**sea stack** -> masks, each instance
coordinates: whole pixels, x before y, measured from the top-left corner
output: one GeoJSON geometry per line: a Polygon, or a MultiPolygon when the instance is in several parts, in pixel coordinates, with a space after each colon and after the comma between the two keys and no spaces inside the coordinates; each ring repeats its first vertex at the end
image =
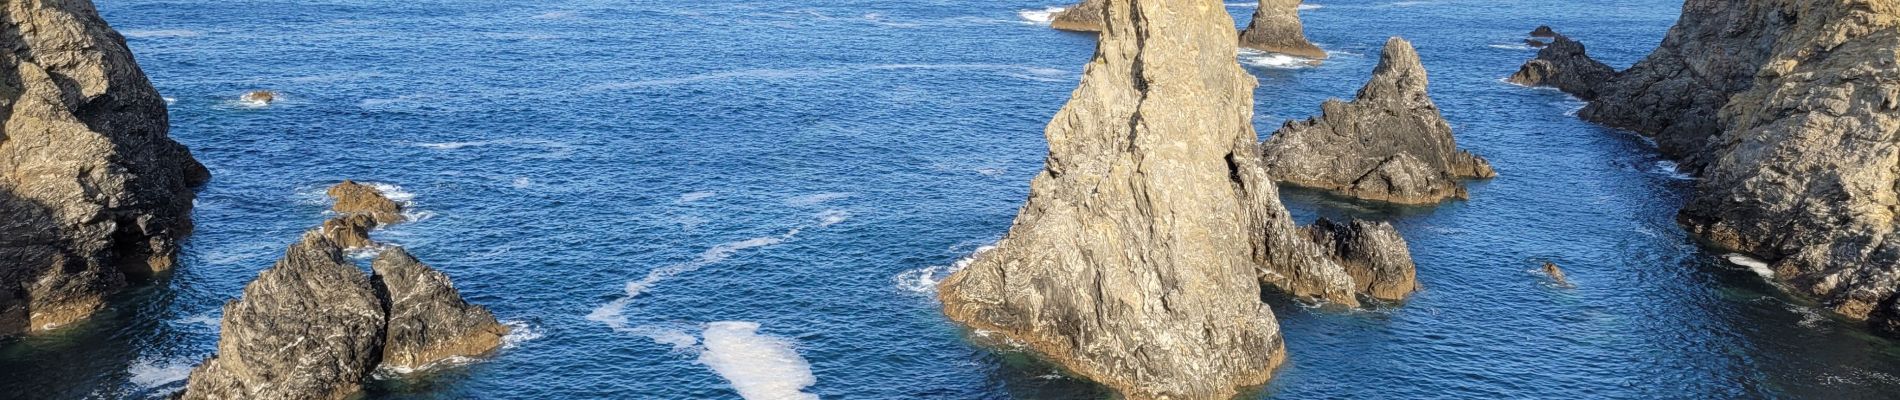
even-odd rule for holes
{"type": "Polygon", "coordinates": [[[1283,54],[1314,60],[1324,60],[1329,56],[1325,51],[1308,41],[1303,30],[1303,24],[1299,16],[1299,7],[1303,0],[1260,0],[1250,23],[1240,35],[1240,46],[1252,49],[1283,54]]]}
{"type": "Polygon", "coordinates": [[[1107,0],[1084,0],[1079,3],[1054,14],[1051,21],[1051,28],[1062,30],[1084,32],[1098,32],[1103,30],[1105,14],[1104,6],[1107,0]]]}
{"type": "Polygon", "coordinates": [[[1354,281],[1356,290],[1374,299],[1391,302],[1403,300],[1419,288],[1415,267],[1407,243],[1393,226],[1384,222],[1354,221],[1339,223],[1323,218],[1303,230],[1314,242],[1322,244],[1322,251],[1332,258],[1337,259],[1354,281]]]}
{"type": "Polygon", "coordinates": [[[0,249],[0,337],[63,326],[87,317],[104,306],[106,297],[133,280],[169,270],[174,264],[181,241],[191,232],[192,189],[210,179],[207,171],[184,146],[170,139],[166,104],[138,66],[121,35],[112,30],[87,0],[53,1],[5,0],[0,17],[0,71],[0,147],[0,249]]]}
{"type": "Polygon", "coordinates": [[[1255,80],[1237,65],[1236,33],[1225,8],[1215,1],[1111,0],[1106,3],[1107,28],[1079,86],[1046,131],[1050,152],[1044,171],[1031,182],[1031,195],[1008,233],[992,250],[981,254],[941,284],[938,292],[949,318],[977,330],[996,333],[1023,344],[1067,370],[1136,399],[1232,397],[1240,388],[1265,383],[1286,355],[1275,316],[1260,300],[1262,281],[1278,285],[1282,291],[1355,305],[1356,282],[1342,265],[1296,228],[1259,160],[1251,121],[1255,80]]]}
{"type": "Polygon", "coordinates": [[[402,222],[406,219],[401,213],[402,205],[390,199],[383,193],[374,187],[357,183],[348,179],[327,189],[327,195],[335,200],[333,211],[340,215],[366,215],[371,217],[380,224],[392,224],[402,222]]]}
{"type": "Polygon", "coordinates": [[[1662,151],[1699,176],[1696,192],[1677,218],[1687,230],[1719,248],[1770,262],[1773,277],[1847,317],[1866,320],[1887,334],[1900,334],[1900,245],[1894,236],[1896,211],[1900,204],[1900,171],[1891,166],[1900,164],[1900,69],[1900,8],[1888,1],[1688,0],[1679,21],[1655,52],[1596,88],[1599,96],[1578,114],[1587,120],[1636,131],[1655,139],[1662,151]]]}
{"type": "MultiPolygon", "coordinates": [[[[1520,67],[1519,71],[1508,78],[1509,82],[1526,86],[1553,87],[1587,101],[1597,98],[1596,88],[1617,75],[1613,68],[1588,56],[1585,45],[1562,35],[1552,33],[1552,40],[1539,51],[1536,57],[1520,67]]],[[[1543,43],[1531,39],[1531,43],[1543,43]]]]}
{"type": "Polygon", "coordinates": [[[498,348],[507,330],[484,308],[466,303],[443,274],[426,266],[398,246],[385,249],[373,263],[373,278],[343,256],[342,247],[315,230],[290,247],[283,258],[245,287],[241,298],[225,304],[217,354],[193,370],[181,399],[345,399],[356,395],[374,370],[380,367],[403,372],[459,357],[479,356],[498,348]]]}
{"type": "Polygon", "coordinates": [[[1359,92],[1356,99],[1349,103],[1331,99],[1322,105],[1322,116],[1301,122],[1289,122],[1260,146],[1268,171],[1278,182],[1330,191],[1348,197],[1401,204],[1421,205],[1468,197],[1461,180],[1496,177],[1496,173],[1485,159],[1458,149],[1450,127],[1427,93],[1427,74],[1410,42],[1394,37],[1388,41],[1371,80],[1359,92]]]}

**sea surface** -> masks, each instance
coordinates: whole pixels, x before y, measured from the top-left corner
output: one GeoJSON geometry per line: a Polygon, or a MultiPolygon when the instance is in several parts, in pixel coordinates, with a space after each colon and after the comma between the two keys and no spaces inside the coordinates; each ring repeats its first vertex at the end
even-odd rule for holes
{"type": "MultiPolygon", "coordinates": [[[[371,386],[370,399],[797,399],[1099,399],[1109,394],[1014,349],[985,347],[940,315],[931,287],[959,261],[1004,234],[1046,154],[1042,128],[1068,97],[1093,50],[1094,36],[1047,29],[1048,1],[837,0],[731,1],[411,1],[95,0],[102,15],[125,35],[154,84],[171,100],[172,133],[216,174],[197,199],[197,227],[174,274],[127,290],[108,311],[73,327],[0,344],[0,397],[47,399],[159,398],[181,388],[189,368],[214,353],[221,307],[301,234],[326,218],[323,188],[345,178],[378,183],[409,205],[413,222],[375,232],[452,276],[469,301],[487,306],[516,329],[494,356],[405,375],[386,373],[371,386]],[[255,88],[280,91],[282,100],[266,107],[237,100],[255,88]]],[[[1325,98],[1350,98],[1367,77],[1387,36],[1413,40],[1431,73],[1433,94],[1465,147],[1492,160],[1503,176],[1473,186],[1471,200],[1429,208],[1387,208],[1289,189],[1284,200],[1302,218],[1349,216],[1393,221],[1411,242],[1424,290],[1403,305],[1344,312],[1273,299],[1292,361],[1251,398],[1882,398],[1900,390],[1900,347],[1784,294],[1757,274],[1697,247],[1671,220],[1694,183],[1638,136],[1581,122],[1571,115],[1583,104],[1557,91],[1512,86],[1501,80],[1531,55],[1524,34],[1542,23],[1583,41],[1605,62],[1625,68],[1654,48],[1678,14],[1680,2],[1657,0],[1549,1],[1503,0],[1315,0],[1303,12],[1309,36],[1334,55],[1318,67],[1271,55],[1244,54],[1239,61],[1261,80],[1255,123],[1264,136],[1289,119],[1313,116],[1325,98]],[[1564,266],[1574,287],[1554,285],[1535,270],[1546,260],[1564,266]]],[[[1253,10],[1249,2],[1227,6],[1242,25],[1253,10]]]]}

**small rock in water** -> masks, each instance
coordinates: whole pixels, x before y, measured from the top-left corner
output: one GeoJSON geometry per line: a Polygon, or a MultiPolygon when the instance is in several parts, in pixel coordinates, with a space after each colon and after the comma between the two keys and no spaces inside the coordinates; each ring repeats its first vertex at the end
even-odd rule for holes
{"type": "Polygon", "coordinates": [[[1549,276],[1552,281],[1561,286],[1570,286],[1563,271],[1555,263],[1549,262],[1545,262],[1542,268],[1545,273],[1549,276]]]}
{"type": "Polygon", "coordinates": [[[260,104],[270,104],[276,100],[277,95],[274,91],[264,90],[258,90],[244,93],[240,98],[241,101],[249,103],[260,104]]]}
{"type": "Polygon", "coordinates": [[[383,224],[390,224],[402,222],[406,219],[401,213],[402,205],[388,198],[379,190],[373,187],[347,180],[328,189],[326,194],[336,200],[333,210],[341,215],[365,214],[374,218],[376,222],[383,224]]]}
{"type": "Polygon", "coordinates": [[[370,231],[380,225],[373,217],[365,214],[350,214],[333,218],[324,222],[322,231],[326,237],[340,246],[347,249],[369,248],[374,245],[369,236],[370,231]]]}
{"type": "Polygon", "coordinates": [[[1529,35],[1533,37],[1548,38],[1556,37],[1557,33],[1550,26],[1539,26],[1533,30],[1529,35]]]}

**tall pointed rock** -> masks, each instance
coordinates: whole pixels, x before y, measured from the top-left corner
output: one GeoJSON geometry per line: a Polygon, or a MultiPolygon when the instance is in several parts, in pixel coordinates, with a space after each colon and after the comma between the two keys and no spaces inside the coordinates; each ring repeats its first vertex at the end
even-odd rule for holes
{"type": "Polygon", "coordinates": [[[1316,45],[1307,40],[1298,10],[1303,0],[1260,0],[1251,22],[1240,35],[1240,45],[1246,48],[1295,56],[1315,60],[1325,60],[1329,55],[1316,45]]]}

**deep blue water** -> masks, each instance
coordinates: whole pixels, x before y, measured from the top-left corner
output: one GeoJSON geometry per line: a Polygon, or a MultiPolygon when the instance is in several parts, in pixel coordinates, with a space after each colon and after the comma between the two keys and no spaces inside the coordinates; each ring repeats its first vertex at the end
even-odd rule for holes
{"type": "MultiPolygon", "coordinates": [[[[738,398],[735,382],[798,382],[809,364],[810,393],[829,399],[1102,398],[1102,390],[1016,352],[975,347],[939,314],[926,280],[1005,232],[1046,152],[1041,128],[1066,99],[1093,50],[1093,36],[1049,30],[1021,14],[1061,4],[1037,0],[954,1],[384,1],[96,0],[103,15],[125,34],[155,84],[172,103],[173,133],[217,175],[198,198],[198,228],[175,275],[129,290],[111,310],[78,326],[0,345],[0,398],[152,398],[181,388],[184,371],[213,352],[219,307],[325,214],[321,188],[345,178],[393,184],[409,195],[416,221],[376,233],[451,275],[464,294],[518,327],[509,347],[487,360],[376,382],[370,398],[738,398]],[[280,90],[285,100],[265,108],[244,107],[236,97],[252,89],[280,90]],[[797,356],[771,363],[733,345],[748,350],[788,344],[797,356]],[[734,331],[720,320],[757,323],[759,337],[734,331]],[[637,297],[628,297],[627,283],[645,280],[637,297]]],[[[1564,94],[1501,83],[1532,52],[1517,45],[1531,28],[1546,23],[1589,44],[1596,56],[1622,68],[1648,52],[1675,20],[1679,1],[1319,0],[1305,14],[1309,36],[1336,56],[1317,68],[1268,67],[1257,54],[1242,57],[1260,79],[1256,125],[1266,135],[1288,118],[1309,117],[1327,97],[1350,97],[1366,79],[1387,36],[1414,40],[1432,74],[1434,95],[1465,147],[1492,160],[1504,176],[1474,187],[1471,200],[1428,209],[1388,209],[1288,190],[1285,201],[1302,217],[1349,215],[1393,221],[1410,240],[1425,290],[1401,307],[1355,312],[1319,310],[1275,300],[1292,358],[1260,398],[1879,398],[1900,388],[1900,350],[1699,249],[1670,220],[1693,183],[1677,175],[1639,137],[1586,124],[1566,115],[1582,105],[1564,94]],[[1545,259],[1563,264],[1576,288],[1553,287],[1534,271],[1545,259]]],[[[1251,4],[1228,7],[1244,25],[1251,4]]]]}

